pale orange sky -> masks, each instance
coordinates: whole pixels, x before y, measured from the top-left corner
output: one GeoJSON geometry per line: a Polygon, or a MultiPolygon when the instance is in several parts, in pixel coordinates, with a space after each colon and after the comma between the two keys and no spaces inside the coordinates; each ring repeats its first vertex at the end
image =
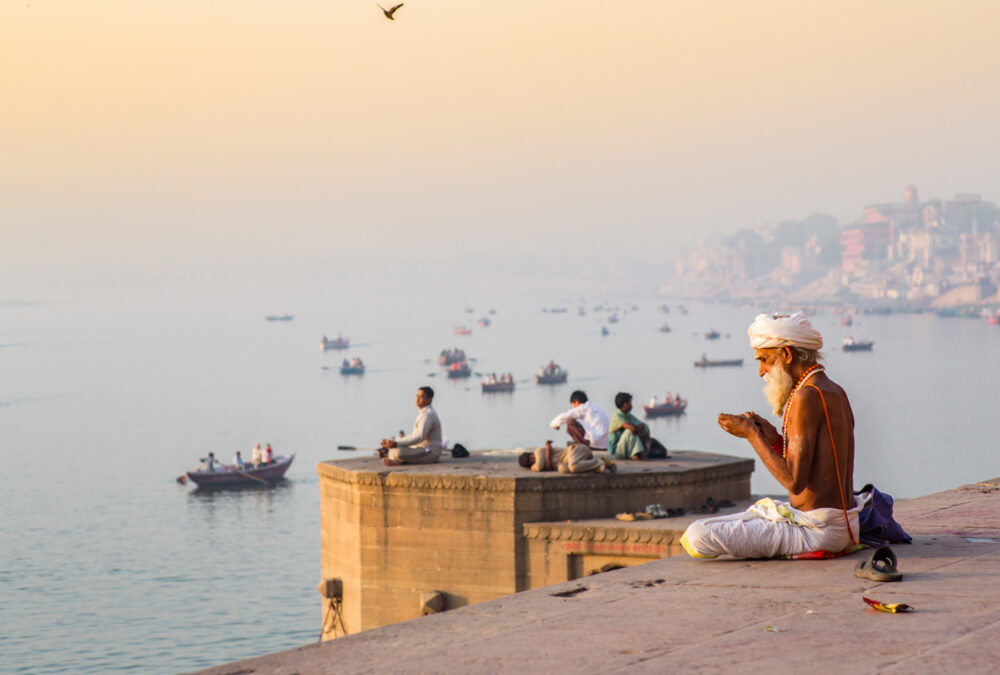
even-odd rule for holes
{"type": "Polygon", "coordinates": [[[706,233],[802,216],[817,209],[851,220],[866,202],[898,199],[905,184],[917,184],[923,197],[969,191],[1000,200],[1000,90],[998,86],[1000,2],[832,2],[513,0],[495,3],[411,0],[388,22],[368,0],[176,0],[154,3],[147,0],[30,1],[0,5],[0,265],[7,267],[83,264],[325,260],[355,249],[390,259],[408,254],[437,255],[448,240],[461,252],[558,250],[597,265],[611,254],[601,246],[622,240],[640,242],[644,256],[666,260],[675,248],[706,233]]]}

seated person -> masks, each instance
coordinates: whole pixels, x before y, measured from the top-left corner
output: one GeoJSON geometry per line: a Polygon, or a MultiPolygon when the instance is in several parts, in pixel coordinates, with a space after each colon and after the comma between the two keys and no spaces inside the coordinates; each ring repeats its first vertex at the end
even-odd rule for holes
{"type": "Polygon", "coordinates": [[[425,386],[418,389],[416,397],[416,404],[419,409],[412,432],[408,435],[392,439],[383,439],[380,444],[384,451],[380,451],[386,466],[409,464],[437,463],[443,449],[441,421],[431,406],[434,394],[430,387],[425,386]]]}
{"type": "Polygon", "coordinates": [[[273,463],[273,451],[270,444],[268,442],[263,452],[264,461],[267,465],[273,463]]]}
{"type": "Polygon", "coordinates": [[[642,460],[648,457],[651,440],[649,427],[631,414],[633,408],[631,393],[620,392],[615,397],[616,410],[610,421],[608,440],[608,450],[611,456],[617,459],[627,459],[642,460]]]}
{"type": "Polygon", "coordinates": [[[213,472],[217,471],[216,465],[217,461],[213,452],[209,452],[206,458],[201,459],[201,464],[196,471],[213,472]]]}
{"type": "Polygon", "coordinates": [[[738,558],[766,558],[824,551],[838,553],[858,542],[858,516],[863,500],[853,495],[854,444],[854,417],[846,392],[825,374],[818,351],[823,343],[821,335],[801,312],[791,315],[758,315],[748,332],[765,385],[764,394],[778,416],[784,411],[783,432],[752,411],[739,415],[719,414],[718,423],[728,433],[748,440],[767,469],[789,492],[788,503],[762,498],[745,512],[694,521],[682,536],[681,544],[693,558],[714,558],[723,554],[738,558]]]}
{"type": "Polygon", "coordinates": [[[253,448],[251,458],[251,462],[254,468],[257,468],[264,460],[264,454],[258,442],[253,448]]]}
{"type": "Polygon", "coordinates": [[[245,467],[245,463],[241,456],[241,451],[236,451],[233,461],[233,466],[237,469],[241,469],[245,467]]]}
{"type": "Polygon", "coordinates": [[[574,443],[587,445],[592,450],[606,451],[608,447],[608,431],[609,421],[607,416],[601,408],[588,400],[587,394],[580,390],[575,390],[570,397],[571,409],[556,416],[550,423],[551,428],[558,429],[565,423],[567,431],[574,443]]]}
{"type": "Polygon", "coordinates": [[[520,466],[536,471],[551,471],[556,470],[561,473],[615,472],[616,468],[613,462],[607,462],[595,457],[587,445],[570,443],[566,448],[553,447],[552,441],[547,441],[545,446],[536,448],[533,452],[526,452],[519,455],[518,461],[520,466]]]}

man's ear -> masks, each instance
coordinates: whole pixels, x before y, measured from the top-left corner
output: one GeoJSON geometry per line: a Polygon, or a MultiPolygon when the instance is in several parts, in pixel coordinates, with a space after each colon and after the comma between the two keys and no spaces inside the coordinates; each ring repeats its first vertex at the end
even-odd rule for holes
{"type": "Polygon", "coordinates": [[[793,358],[793,353],[790,347],[784,346],[779,349],[781,349],[781,353],[782,359],[786,365],[791,365],[793,358]]]}

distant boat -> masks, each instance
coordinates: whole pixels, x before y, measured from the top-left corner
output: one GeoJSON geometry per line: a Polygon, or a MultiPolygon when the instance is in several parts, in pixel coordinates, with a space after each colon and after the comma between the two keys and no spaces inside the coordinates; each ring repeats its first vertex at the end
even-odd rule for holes
{"type": "Polygon", "coordinates": [[[465,326],[457,326],[454,330],[455,335],[472,335],[472,329],[465,326]]]}
{"type": "Polygon", "coordinates": [[[281,315],[269,315],[265,317],[265,320],[270,322],[281,321],[291,321],[294,319],[294,315],[288,314],[281,315]]]}
{"type": "Polygon", "coordinates": [[[491,383],[483,382],[481,386],[483,393],[508,392],[514,391],[515,387],[515,382],[512,380],[508,382],[495,382],[491,383]]]}
{"type": "Polygon", "coordinates": [[[468,364],[464,362],[457,363],[458,367],[453,367],[448,370],[448,379],[461,379],[470,377],[472,373],[471,369],[468,364]]]}
{"type": "Polygon", "coordinates": [[[555,314],[559,314],[566,313],[568,312],[568,308],[564,307],[552,307],[554,308],[550,308],[549,312],[555,314]]]}
{"type": "Polygon", "coordinates": [[[720,338],[720,333],[713,329],[706,332],[704,338],[712,340],[720,338]]]}
{"type": "Polygon", "coordinates": [[[485,317],[481,317],[478,321],[479,326],[484,327],[488,327],[492,324],[489,318],[484,316],[485,317]]]}
{"type": "Polygon", "coordinates": [[[853,314],[845,314],[841,316],[840,321],[841,325],[846,326],[853,326],[853,314]]]}
{"type": "Polygon", "coordinates": [[[617,324],[619,321],[617,314],[612,314],[607,318],[608,323],[615,324],[617,324]]]}
{"type": "Polygon", "coordinates": [[[687,404],[687,400],[683,400],[679,403],[662,403],[655,406],[642,405],[646,417],[674,416],[684,413],[687,404]]]}
{"type": "Polygon", "coordinates": [[[606,326],[602,326],[601,329],[601,334],[602,336],[606,336],[610,335],[610,331],[608,330],[606,326]]]}
{"type": "Polygon", "coordinates": [[[256,469],[250,464],[238,470],[220,465],[221,470],[213,471],[193,471],[185,473],[188,478],[200,487],[224,487],[264,482],[271,483],[282,479],[294,459],[294,454],[275,457],[271,464],[261,465],[256,469]]]}
{"type": "Polygon", "coordinates": [[[694,362],[695,367],[700,367],[704,368],[711,367],[742,366],[743,363],[743,359],[713,360],[709,360],[703,355],[701,359],[694,362]]]}
{"type": "Polygon", "coordinates": [[[873,340],[859,340],[857,341],[850,337],[843,339],[842,346],[842,351],[846,352],[867,351],[872,351],[873,347],[873,340]]]}
{"type": "Polygon", "coordinates": [[[439,363],[443,366],[449,366],[454,363],[462,362],[466,361],[466,356],[463,350],[456,349],[454,350],[443,350],[439,356],[439,363]]]}
{"type": "Polygon", "coordinates": [[[320,346],[321,351],[345,349],[349,347],[350,339],[342,336],[338,334],[335,338],[331,340],[324,336],[321,341],[320,346]]]}
{"type": "Polygon", "coordinates": [[[495,315],[496,314],[496,310],[492,308],[490,308],[488,313],[491,315],[495,315]]]}
{"type": "Polygon", "coordinates": [[[557,365],[553,367],[546,367],[542,369],[534,375],[537,384],[560,384],[566,382],[568,375],[568,371],[557,365]]]}
{"type": "Polygon", "coordinates": [[[580,306],[578,309],[578,315],[581,316],[585,316],[586,314],[584,307],[580,306]]]}
{"type": "Polygon", "coordinates": [[[340,374],[345,375],[360,375],[364,374],[365,370],[364,364],[352,364],[350,365],[342,365],[339,369],[340,374]]]}
{"type": "Polygon", "coordinates": [[[660,313],[669,314],[670,310],[669,306],[667,304],[663,304],[659,306],[660,313]]]}
{"type": "Polygon", "coordinates": [[[659,331],[664,333],[668,333],[671,332],[671,328],[668,324],[664,324],[660,326],[659,331]]]}
{"type": "Polygon", "coordinates": [[[464,311],[466,312],[464,313],[474,313],[474,308],[470,307],[465,307],[464,311]]]}

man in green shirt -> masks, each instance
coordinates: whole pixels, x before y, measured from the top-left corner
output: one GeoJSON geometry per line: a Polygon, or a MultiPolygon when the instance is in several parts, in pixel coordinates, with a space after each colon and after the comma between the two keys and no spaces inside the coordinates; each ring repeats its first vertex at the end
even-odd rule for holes
{"type": "Polygon", "coordinates": [[[617,459],[629,459],[640,460],[649,458],[652,439],[650,435],[649,427],[632,414],[632,397],[630,393],[620,392],[615,397],[614,403],[617,408],[610,421],[608,441],[608,450],[610,455],[617,459]]]}

